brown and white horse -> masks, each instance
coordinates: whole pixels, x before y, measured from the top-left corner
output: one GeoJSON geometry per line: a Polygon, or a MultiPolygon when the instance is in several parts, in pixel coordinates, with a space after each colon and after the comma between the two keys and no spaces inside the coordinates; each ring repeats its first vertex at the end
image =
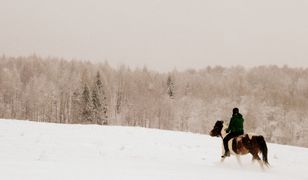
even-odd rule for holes
{"type": "MultiPolygon", "coordinates": [[[[263,136],[259,135],[244,134],[237,137],[233,138],[228,142],[228,146],[231,154],[238,156],[240,155],[244,155],[249,153],[253,156],[252,161],[257,160],[262,168],[264,163],[267,167],[269,164],[267,159],[267,155],[268,151],[266,143],[263,136]],[[258,154],[262,153],[262,162],[258,154]]],[[[227,134],[226,130],[227,126],[224,122],[225,121],[217,121],[214,126],[214,127],[210,132],[210,136],[215,137],[220,137],[223,139],[227,134]]],[[[224,148],[222,148],[223,150],[222,154],[224,154],[224,148]]],[[[222,162],[224,159],[223,157],[222,162]]]]}

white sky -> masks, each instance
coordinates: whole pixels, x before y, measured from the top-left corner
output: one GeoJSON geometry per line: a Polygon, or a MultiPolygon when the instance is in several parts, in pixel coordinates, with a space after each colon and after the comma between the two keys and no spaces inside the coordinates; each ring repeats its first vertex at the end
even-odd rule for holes
{"type": "Polygon", "coordinates": [[[187,68],[200,68],[210,65],[220,65],[229,66],[238,65],[251,66],[263,64],[274,64],[281,65],[286,64],[297,67],[308,67],[308,0],[302,0],[197,0],[65,0],[0,0],[0,53],[14,56],[36,54],[44,56],[85,59],[100,61],[107,61],[113,65],[126,64],[132,66],[142,66],[146,65],[151,69],[163,71],[171,70],[175,67],[180,70],[187,68]]]}

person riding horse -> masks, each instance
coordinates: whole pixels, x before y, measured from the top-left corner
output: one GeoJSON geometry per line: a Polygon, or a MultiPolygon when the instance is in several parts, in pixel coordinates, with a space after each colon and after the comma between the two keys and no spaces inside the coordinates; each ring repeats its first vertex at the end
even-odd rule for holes
{"type": "Polygon", "coordinates": [[[228,141],[233,138],[244,134],[243,125],[244,121],[243,116],[239,113],[239,109],[238,108],[234,108],[233,111],[232,117],[231,117],[229,125],[227,129],[226,130],[227,133],[229,133],[223,140],[224,147],[225,151],[224,155],[221,157],[224,158],[231,155],[230,154],[228,146],[228,141]]]}
{"type": "MultiPolygon", "coordinates": [[[[257,160],[262,168],[263,168],[263,164],[269,167],[268,157],[268,150],[267,145],[265,139],[262,135],[250,134],[244,134],[233,138],[228,142],[228,146],[230,149],[233,155],[235,155],[239,158],[240,155],[250,154],[252,155],[252,159],[253,161],[257,160]],[[262,161],[259,155],[260,152],[262,155],[262,161]]],[[[210,136],[215,137],[221,137],[223,141],[224,139],[227,135],[227,125],[224,121],[220,120],[217,120],[213,128],[209,133],[210,136]]],[[[225,158],[224,155],[221,162],[223,162],[225,158]]],[[[225,154],[224,147],[223,149],[223,154],[225,154]]],[[[235,114],[237,113],[235,109],[235,114]]]]}

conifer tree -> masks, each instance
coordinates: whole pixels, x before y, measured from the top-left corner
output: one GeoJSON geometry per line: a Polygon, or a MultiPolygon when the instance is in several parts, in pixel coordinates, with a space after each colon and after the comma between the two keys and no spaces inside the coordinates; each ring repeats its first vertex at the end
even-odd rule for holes
{"type": "Polygon", "coordinates": [[[92,112],[93,114],[92,107],[92,103],[90,97],[90,92],[88,87],[86,83],[84,86],[84,88],[82,94],[82,104],[81,102],[82,110],[82,120],[88,122],[92,122],[92,112]]]}
{"type": "Polygon", "coordinates": [[[92,89],[92,94],[93,112],[93,116],[95,121],[96,119],[96,123],[101,124],[107,124],[108,115],[107,114],[107,100],[103,84],[101,80],[101,77],[99,72],[97,72],[96,78],[93,90],[92,89]]]}
{"type": "Polygon", "coordinates": [[[74,123],[80,123],[81,111],[81,95],[79,91],[80,90],[76,90],[74,93],[73,91],[72,98],[71,115],[72,117],[71,121],[74,123]]]}
{"type": "Polygon", "coordinates": [[[173,99],[174,97],[174,83],[171,77],[171,75],[168,75],[167,82],[167,89],[168,87],[167,92],[169,96],[169,97],[173,99]]]}

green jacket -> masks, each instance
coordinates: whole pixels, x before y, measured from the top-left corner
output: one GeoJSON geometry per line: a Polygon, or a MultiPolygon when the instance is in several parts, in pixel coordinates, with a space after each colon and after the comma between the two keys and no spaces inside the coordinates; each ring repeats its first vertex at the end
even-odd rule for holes
{"type": "Polygon", "coordinates": [[[229,127],[228,127],[226,131],[228,132],[230,131],[234,133],[238,133],[243,132],[243,124],[244,120],[241,114],[239,113],[234,115],[233,115],[230,121],[229,127]]]}

